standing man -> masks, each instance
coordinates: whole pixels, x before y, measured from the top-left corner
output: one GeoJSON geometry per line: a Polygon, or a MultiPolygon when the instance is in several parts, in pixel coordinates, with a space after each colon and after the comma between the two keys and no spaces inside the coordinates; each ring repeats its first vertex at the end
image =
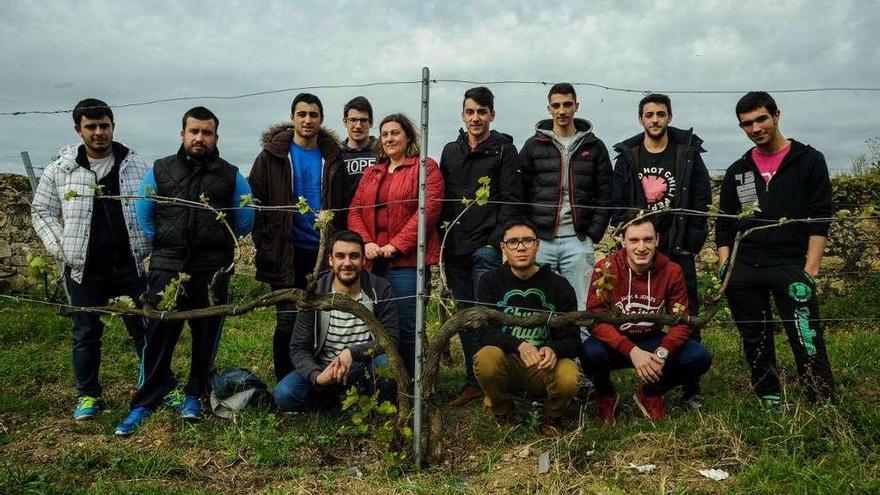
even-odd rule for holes
{"type": "MultiPolygon", "coordinates": [[[[600,421],[612,423],[619,397],[609,376],[612,370],[633,367],[642,384],[633,397],[637,406],[648,419],[657,420],[665,416],[664,394],[676,385],[689,383],[694,376],[698,378],[707,372],[711,363],[711,355],[700,343],[691,338],[692,328],[689,324],[674,324],[664,333],[662,324],[649,322],[636,322],[623,324],[597,323],[593,325],[591,335],[583,343],[582,361],[585,373],[593,381],[596,391],[597,416],[600,421]]],[[[623,248],[599,262],[593,273],[588,307],[591,312],[610,312],[614,310],[624,314],[687,314],[688,300],[682,268],[657,249],[663,235],[657,233],[652,218],[640,218],[627,225],[623,232],[623,248]],[[611,282],[611,289],[604,288],[597,282],[601,277],[611,282]]]]}
{"type": "MultiPolygon", "coordinates": [[[[295,369],[279,382],[273,393],[278,406],[283,412],[337,406],[348,387],[355,386],[367,393],[379,390],[380,401],[396,402],[396,385],[393,380],[377,376],[375,369],[388,363],[388,357],[378,345],[362,320],[350,314],[336,310],[321,311],[302,311],[298,313],[289,351],[295,369]]],[[[324,274],[318,282],[316,292],[320,294],[331,294],[350,298],[370,309],[395,342],[399,331],[397,308],[389,281],[364,270],[364,241],[358,234],[350,231],[339,231],[328,240],[330,271],[324,274]]]]}
{"type": "MultiPolygon", "coordinates": [[[[580,386],[581,373],[573,358],[577,357],[580,345],[579,331],[576,326],[530,328],[506,325],[492,325],[480,331],[482,347],[474,357],[474,371],[479,384],[485,393],[484,405],[496,421],[502,425],[512,420],[513,394],[525,393],[533,398],[545,398],[545,411],[540,433],[550,436],[555,435],[561,418],[580,386]]],[[[526,221],[512,220],[503,226],[500,246],[508,263],[482,277],[479,286],[478,298],[480,303],[512,315],[527,316],[536,313],[552,314],[574,311],[577,304],[573,290],[564,278],[551,271],[549,266],[535,263],[540,243],[536,236],[536,228],[526,221]]]]}
{"type": "MultiPolygon", "coordinates": [[[[252,194],[249,185],[238,169],[221,158],[217,148],[219,119],[206,107],[194,107],[182,117],[181,146],[176,154],[157,160],[144,179],[141,195],[205,203],[213,209],[201,208],[149,198],[139,199],[136,204],[139,223],[153,244],[148,281],[147,302],[154,308],[163,309],[162,301],[170,301],[176,310],[191,310],[227,303],[230,272],[225,272],[234,262],[235,242],[223,221],[227,221],[237,237],[245,236],[253,226],[254,210],[237,207],[242,197],[252,194]],[[226,213],[226,220],[218,218],[215,209],[226,213]]],[[[183,327],[183,320],[170,321],[151,321],[143,353],[139,387],[134,396],[128,416],[116,427],[115,435],[128,436],[150,416],[165,395],[177,386],[171,368],[172,357],[183,327]]],[[[185,398],[180,408],[181,416],[189,420],[200,420],[202,416],[201,398],[207,393],[224,319],[216,316],[189,320],[192,337],[192,346],[189,379],[184,389],[185,398]]]]}
{"type": "Polygon", "coordinates": [[[342,159],[347,173],[347,191],[345,199],[345,206],[350,205],[364,170],[375,165],[377,155],[375,150],[376,138],[369,134],[373,123],[373,110],[369,101],[364,96],[357,96],[345,104],[343,121],[348,137],[340,143],[342,159]]]}
{"type": "Polygon", "coordinates": [[[832,189],[824,156],[812,147],[784,137],[779,128],[780,112],[774,99],[767,92],[749,92],[738,101],[735,111],[741,128],[755,145],[728,168],[721,187],[720,206],[721,213],[735,215],[757,206],[751,216],[742,222],[731,218],[719,218],[715,225],[722,279],[727,270],[732,270],[726,294],[732,315],[737,324],[751,371],[751,385],[765,407],[775,407],[781,402],[781,388],[776,369],[773,325],[766,324],[774,317],[767,310],[771,293],[791,345],[799,375],[810,400],[834,401],[834,382],[819,315],[814,277],[818,275],[831,222],[790,223],[750,233],[741,240],[733,266],[729,263],[736,235],[750,228],[776,223],[781,219],[829,218],[832,213],[832,189]]]}
{"type": "MultiPolygon", "coordinates": [[[[256,201],[263,206],[287,206],[292,208],[303,196],[313,210],[346,208],[347,179],[337,139],[321,127],[324,118],[322,102],[315,95],[301,92],[294,99],[291,106],[291,121],[273,126],[262,135],[263,150],[256,158],[248,178],[256,201]]],[[[255,248],[256,279],[269,284],[273,290],[292,287],[305,288],[307,275],[312,271],[316,263],[320,233],[314,228],[315,215],[288,211],[262,211],[257,213],[253,236],[255,248]]],[[[274,368],[277,381],[281,380],[293,370],[288,351],[296,316],[294,305],[286,302],[276,305],[276,327],[273,339],[274,368]]],[[[347,211],[334,211],[333,226],[336,231],[346,228],[347,211]]]]}
{"type": "MultiPolygon", "coordinates": [[[[137,224],[133,199],[103,199],[99,196],[136,196],[147,167],[142,158],[122,144],[112,140],[115,126],[112,110],[102,101],[90,98],[80,101],[73,110],[74,129],[80,136],[83,143],[70,145],[61,149],[57,158],[44,170],[33,199],[32,220],[34,228],[47,250],[60,265],[71,305],[81,307],[105,306],[112,297],[127,296],[137,305],[146,286],[143,276],[143,261],[150,249],[150,243],[137,224]]],[[[72,361],[78,398],[72,414],[77,421],[98,415],[102,406],[99,378],[103,325],[97,313],[76,312],[73,317],[72,361]]],[[[129,316],[122,318],[140,359],[145,332],[143,318],[129,316]]]]}
{"type": "MultiPolygon", "coordinates": [[[[711,186],[707,169],[701,157],[702,141],[691,129],[685,130],[669,126],[672,120],[671,102],[668,96],[660,94],[649,94],[639,102],[638,119],[645,131],[613,146],[618,153],[614,169],[612,203],[615,208],[612,218],[612,224],[619,224],[628,217],[632,218],[633,209],[648,211],[679,208],[706,212],[711,201],[711,186]]],[[[659,237],[657,249],[682,268],[686,285],[690,313],[696,315],[699,311],[695,258],[701,250],[707,235],[707,217],[699,215],[671,214],[656,217],[659,237]]],[[[690,407],[699,408],[699,376],[684,385],[684,403],[690,407]]],[[[700,330],[695,328],[690,338],[700,342],[700,330]]]]}
{"type": "MultiPolygon", "coordinates": [[[[444,250],[444,265],[447,281],[460,310],[473,306],[479,281],[484,274],[501,266],[502,261],[500,252],[501,228],[508,219],[516,217],[517,205],[492,203],[496,201],[515,203],[520,201],[521,194],[518,170],[518,156],[512,137],[490,129],[495,116],[494,96],[488,88],[476,87],[465,91],[461,117],[467,130],[460,130],[457,140],[447,143],[442,152],[440,166],[446,186],[441,223],[449,222],[444,250]],[[490,203],[481,206],[476,204],[466,206],[460,201],[464,198],[474,199],[482,177],[490,178],[490,203]]],[[[465,385],[458,397],[449,403],[454,407],[460,407],[483,395],[473,373],[473,356],[479,349],[479,335],[475,332],[460,332],[466,375],[465,385]]]]}
{"type": "Polygon", "coordinates": [[[612,170],[608,153],[604,143],[594,135],[590,121],[574,118],[579,106],[573,85],[559,82],[549,90],[547,110],[553,118],[537,122],[535,135],[527,140],[520,153],[526,207],[526,215],[537,228],[537,235],[542,241],[537,262],[549,264],[552,269],[565,277],[576,291],[578,310],[585,309],[589,282],[594,263],[593,244],[601,241],[609,221],[612,191],[612,170]]]}

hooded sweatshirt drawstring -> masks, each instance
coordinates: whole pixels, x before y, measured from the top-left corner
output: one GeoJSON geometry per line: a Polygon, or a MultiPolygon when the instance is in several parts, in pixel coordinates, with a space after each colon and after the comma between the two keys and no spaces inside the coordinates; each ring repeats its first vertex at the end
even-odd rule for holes
{"type": "MultiPolygon", "coordinates": [[[[632,270],[629,266],[628,269],[629,278],[628,282],[627,305],[627,309],[631,308],[632,286],[632,270]]],[[[650,307],[651,305],[651,270],[649,269],[647,273],[647,306],[650,307]]]]}

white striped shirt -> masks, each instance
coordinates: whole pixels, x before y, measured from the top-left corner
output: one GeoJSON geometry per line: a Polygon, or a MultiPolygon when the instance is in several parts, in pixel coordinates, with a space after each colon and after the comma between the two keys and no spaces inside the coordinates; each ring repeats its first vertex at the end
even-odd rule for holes
{"type": "MultiPolygon", "coordinates": [[[[348,313],[337,310],[329,311],[330,320],[329,327],[319,359],[324,365],[328,364],[345,349],[360,344],[368,342],[372,339],[371,334],[362,320],[348,313]]],[[[365,306],[368,310],[372,311],[373,303],[362,290],[355,300],[365,306]]]]}

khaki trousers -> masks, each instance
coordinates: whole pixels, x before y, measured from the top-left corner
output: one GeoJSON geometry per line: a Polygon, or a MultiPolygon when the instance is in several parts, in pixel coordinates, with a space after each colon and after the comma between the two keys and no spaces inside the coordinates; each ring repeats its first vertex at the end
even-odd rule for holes
{"type": "Polygon", "coordinates": [[[517,354],[509,354],[495,346],[485,346],[475,355],[473,366],[477,381],[484,392],[484,405],[494,415],[511,415],[513,406],[512,395],[526,392],[531,398],[545,398],[545,412],[547,416],[557,417],[562,416],[581,384],[581,372],[577,364],[571,359],[559,359],[553,369],[542,369],[528,368],[517,354]]]}

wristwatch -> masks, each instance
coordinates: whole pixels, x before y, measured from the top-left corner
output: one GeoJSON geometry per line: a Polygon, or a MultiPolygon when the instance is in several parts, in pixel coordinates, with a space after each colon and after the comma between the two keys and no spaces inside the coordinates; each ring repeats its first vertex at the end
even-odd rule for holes
{"type": "Polygon", "coordinates": [[[655,351],[656,356],[663,360],[667,359],[669,352],[666,348],[662,347],[658,347],[655,351]]]}

